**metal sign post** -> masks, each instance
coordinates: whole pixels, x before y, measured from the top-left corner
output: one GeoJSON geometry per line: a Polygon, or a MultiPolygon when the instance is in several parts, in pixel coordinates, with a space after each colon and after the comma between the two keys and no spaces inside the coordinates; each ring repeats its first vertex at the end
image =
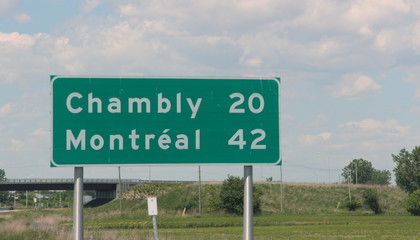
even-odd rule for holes
{"type": "Polygon", "coordinates": [[[150,197],[147,199],[148,205],[148,212],[149,216],[152,216],[153,227],[154,231],[154,240],[159,240],[158,233],[157,223],[156,216],[158,215],[157,204],[157,198],[155,197],[150,197]]]}
{"type": "Polygon", "coordinates": [[[246,240],[253,240],[253,202],[253,167],[251,166],[244,166],[244,177],[245,181],[244,188],[244,206],[243,227],[244,227],[243,232],[243,239],[246,240]]]}
{"type": "Polygon", "coordinates": [[[84,239],[83,218],[83,167],[75,167],[74,170],[74,194],[73,215],[73,240],[82,240],[84,239]]]}

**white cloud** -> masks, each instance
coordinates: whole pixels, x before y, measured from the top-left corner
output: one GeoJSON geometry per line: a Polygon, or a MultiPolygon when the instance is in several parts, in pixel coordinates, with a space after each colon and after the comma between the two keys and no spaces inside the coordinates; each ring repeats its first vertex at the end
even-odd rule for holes
{"type": "Polygon", "coordinates": [[[6,104],[0,107],[0,117],[2,117],[6,116],[10,113],[12,108],[10,103],[9,103],[7,104],[6,104]]]}
{"type": "Polygon", "coordinates": [[[420,53],[420,23],[417,22],[413,27],[412,29],[412,33],[407,35],[411,37],[411,42],[413,46],[413,50],[414,49],[416,54],[419,55],[420,53]]]}
{"type": "Polygon", "coordinates": [[[0,1],[0,16],[4,16],[9,15],[18,7],[21,1],[22,0],[4,0],[0,1]]]}
{"type": "Polygon", "coordinates": [[[246,66],[253,67],[260,67],[262,63],[262,60],[259,58],[247,58],[245,59],[241,57],[239,61],[241,64],[246,66]]]}
{"type": "Polygon", "coordinates": [[[381,121],[369,118],[361,121],[351,121],[341,125],[340,127],[349,129],[351,131],[355,131],[352,133],[357,133],[363,135],[368,135],[372,133],[384,135],[403,136],[409,133],[410,127],[401,125],[395,120],[389,120],[385,122],[381,122],[381,121]]]}
{"type": "Polygon", "coordinates": [[[339,83],[333,86],[329,86],[329,90],[332,96],[336,98],[359,99],[365,98],[379,93],[382,87],[371,78],[362,74],[351,74],[343,77],[339,83]]]}
{"type": "Polygon", "coordinates": [[[394,20],[400,18],[400,17],[410,13],[411,6],[407,1],[401,0],[357,0],[352,2],[351,1],[351,5],[344,17],[348,22],[360,25],[376,26],[386,24],[397,24],[400,22],[394,20]]]}
{"type": "Polygon", "coordinates": [[[342,147],[341,150],[345,149],[349,151],[352,149],[353,151],[374,153],[376,151],[383,151],[388,152],[396,149],[400,149],[408,145],[412,144],[411,141],[415,141],[410,135],[411,127],[402,125],[396,120],[381,121],[375,119],[369,118],[361,121],[350,121],[340,125],[337,130],[336,137],[337,141],[334,143],[342,147]]]}
{"type": "Polygon", "coordinates": [[[43,128],[39,128],[35,130],[31,133],[31,135],[36,136],[46,136],[50,135],[50,132],[43,129],[43,128]]]}
{"type": "Polygon", "coordinates": [[[34,82],[41,77],[44,78],[54,69],[56,65],[52,55],[51,55],[53,47],[49,43],[50,36],[46,34],[22,34],[17,32],[9,33],[4,33],[0,32],[0,52],[3,52],[0,56],[0,84],[15,84],[27,87],[33,86],[34,82]]]}
{"type": "MultiPolygon", "coordinates": [[[[223,75],[234,76],[241,75],[258,76],[269,74],[282,77],[284,85],[282,100],[285,126],[285,151],[296,151],[296,158],[306,158],[298,143],[308,148],[340,149],[337,154],[343,158],[354,152],[362,153],[367,150],[402,145],[401,141],[410,137],[410,127],[402,124],[402,118],[407,122],[411,115],[398,116],[393,120],[380,119],[382,107],[378,106],[378,115],[365,119],[373,111],[369,109],[360,109],[351,116],[364,121],[341,120],[349,115],[337,113],[335,117],[332,109],[339,109],[341,101],[320,95],[319,89],[327,85],[332,97],[348,99],[360,99],[362,105],[365,97],[385,92],[377,98],[387,98],[388,91],[399,82],[398,77],[408,73],[413,79],[420,76],[415,69],[420,51],[420,6],[415,10],[411,7],[420,3],[398,0],[362,0],[342,1],[320,0],[291,1],[285,0],[206,1],[180,0],[167,1],[109,0],[86,0],[63,22],[54,22],[54,31],[42,34],[0,33],[0,84],[29,91],[48,87],[48,74],[149,75],[223,75]],[[323,110],[307,107],[316,105],[321,98],[323,110]],[[108,11],[95,12],[102,3],[108,11]],[[385,80],[381,82],[375,77],[383,74],[385,80]],[[346,122],[340,125],[336,122],[346,122]],[[325,112],[328,116],[319,113],[325,112]]],[[[0,102],[0,115],[13,115],[14,122],[1,122],[3,145],[8,147],[7,139],[24,139],[26,149],[48,149],[48,142],[38,140],[48,135],[48,90],[37,97],[27,96],[12,102],[9,110],[6,102],[0,102]]],[[[19,1],[0,1],[0,20],[27,22],[36,15],[28,8],[19,18],[19,1]]],[[[416,87],[420,90],[420,80],[412,80],[416,87]]],[[[0,86],[2,94],[8,90],[0,86]]],[[[35,26],[30,32],[39,31],[35,26]]]]}
{"type": "Polygon", "coordinates": [[[36,38],[32,36],[27,34],[21,34],[17,32],[9,33],[4,33],[0,32],[0,46],[8,47],[9,46],[17,48],[26,48],[31,47],[34,43],[36,38]]]}
{"type": "Polygon", "coordinates": [[[10,139],[10,145],[8,147],[4,148],[0,148],[0,152],[3,151],[19,151],[24,150],[25,145],[23,141],[14,139],[10,139]]]}
{"type": "Polygon", "coordinates": [[[315,135],[307,135],[301,136],[299,137],[299,141],[301,144],[310,145],[315,144],[328,140],[332,137],[332,133],[330,132],[322,132],[322,133],[315,135]]]}
{"type": "Polygon", "coordinates": [[[14,139],[11,139],[11,143],[12,143],[9,150],[14,151],[18,151],[23,149],[25,145],[23,141],[14,139]]]}
{"type": "Polygon", "coordinates": [[[414,85],[415,89],[416,89],[415,94],[413,97],[420,101],[420,68],[414,68],[416,69],[411,69],[410,73],[409,73],[403,78],[402,79],[403,82],[406,82],[414,85]]]}
{"type": "Polygon", "coordinates": [[[21,24],[25,24],[31,21],[32,19],[33,18],[29,15],[23,12],[19,12],[21,13],[17,13],[14,17],[17,22],[21,24]]]}
{"type": "Polygon", "coordinates": [[[85,0],[85,1],[82,6],[81,8],[81,12],[85,14],[86,14],[90,12],[94,9],[100,4],[100,0],[85,0]]]}
{"type": "Polygon", "coordinates": [[[126,16],[134,16],[140,14],[140,9],[137,8],[131,4],[126,4],[124,5],[119,5],[118,8],[118,12],[123,15],[126,16]]]}

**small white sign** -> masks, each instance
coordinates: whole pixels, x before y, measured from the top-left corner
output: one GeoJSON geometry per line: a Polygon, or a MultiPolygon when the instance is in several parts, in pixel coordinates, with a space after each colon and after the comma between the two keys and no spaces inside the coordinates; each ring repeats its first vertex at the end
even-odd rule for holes
{"type": "Polygon", "coordinates": [[[158,215],[157,204],[157,198],[155,197],[151,197],[149,198],[148,199],[148,215],[151,216],[156,216],[158,215]]]}

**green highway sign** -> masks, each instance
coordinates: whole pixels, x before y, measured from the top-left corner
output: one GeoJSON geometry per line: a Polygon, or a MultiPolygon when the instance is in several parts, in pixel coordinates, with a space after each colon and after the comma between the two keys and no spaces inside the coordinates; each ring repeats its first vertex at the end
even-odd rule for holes
{"type": "Polygon", "coordinates": [[[51,166],[70,166],[182,164],[239,164],[243,165],[262,164],[276,164],[280,162],[280,129],[279,125],[280,113],[280,78],[199,78],[117,77],[63,76],[51,76],[52,118],[52,147],[51,166]]]}

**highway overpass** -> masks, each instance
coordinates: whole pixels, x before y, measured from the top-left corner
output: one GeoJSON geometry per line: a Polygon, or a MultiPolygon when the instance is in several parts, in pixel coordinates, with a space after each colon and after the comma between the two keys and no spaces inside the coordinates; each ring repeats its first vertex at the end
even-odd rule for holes
{"type": "MultiPolygon", "coordinates": [[[[61,178],[57,179],[37,178],[29,178],[27,179],[6,179],[0,180],[0,191],[24,191],[47,190],[74,190],[74,179],[61,178]]],[[[121,179],[121,186],[118,179],[84,179],[84,190],[96,190],[96,198],[115,198],[117,194],[120,190],[124,191],[130,187],[136,185],[143,183],[141,180],[129,179],[121,179]]]]}

